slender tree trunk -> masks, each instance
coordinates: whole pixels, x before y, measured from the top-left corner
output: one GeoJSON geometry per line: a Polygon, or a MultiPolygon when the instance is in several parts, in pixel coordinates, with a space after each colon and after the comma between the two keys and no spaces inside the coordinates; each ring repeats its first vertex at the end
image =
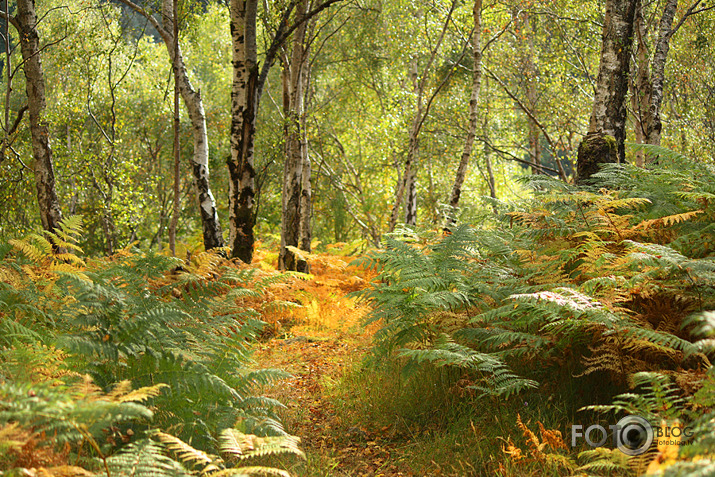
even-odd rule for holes
{"type": "Polygon", "coordinates": [[[258,87],[259,67],[257,61],[256,28],[257,0],[231,0],[230,7],[231,30],[233,51],[233,74],[232,93],[231,154],[228,164],[230,179],[229,188],[230,243],[233,255],[246,263],[250,263],[253,257],[255,214],[255,186],[254,149],[255,124],[258,104],[258,87]]]}
{"type": "MultiPolygon", "coordinates": [[[[678,0],[667,0],[664,6],[655,41],[655,49],[651,59],[649,53],[650,49],[648,28],[643,17],[642,8],[638,10],[636,23],[638,43],[636,59],[638,68],[637,78],[634,85],[634,106],[636,133],[636,142],[656,145],[660,145],[662,125],[660,115],[663,93],[666,60],[670,48],[669,44],[670,40],[677,30],[673,28],[674,19],[678,6],[678,0]]],[[[657,157],[639,152],[637,158],[637,163],[642,166],[646,162],[656,162],[657,157]]]]}
{"type": "MultiPolygon", "coordinates": [[[[413,58],[410,68],[410,74],[416,98],[415,103],[415,113],[410,130],[404,173],[395,190],[395,201],[391,213],[388,228],[390,232],[394,231],[405,191],[407,191],[407,199],[405,209],[405,224],[414,227],[416,223],[417,203],[416,175],[419,146],[419,136],[421,128],[429,114],[433,101],[451,76],[453,69],[449,71],[425,102],[425,95],[426,87],[429,75],[443,41],[457,3],[456,1],[452,1],[438,38],[430,52],[428,60],[421,74],[417,71],[417,59],[413,58]]],[[[466,44],[460,59],[460,62],[466,52],[466,44]]]]}
{"type": "Polygon", "coordinates": [[[279,257],[279,269],[306,271],[307,263],[298,260],[294,253],[287,249],[288,246],[297,247],[301,245],[301,234],[304,167],[307,154],[304,138],[304,99],[307,62],[308,53],[305,44],[307,25],[303,18],[308,8],[308,0],[301,0],[296,10],[296,21],[301,23],[293,34],[290,60],[284,62],[284,89],[284,101],[285,123],[284,131],[285,143],[285,161],[283,186],[281,242],[279,257]]]}
{"type": "Polygon", "coordinates": [[[416,227],[417,213],[417,187],[416,168],[413,160],[412,166],[408,172],[406,178],[406,183],[405,187],[406,193],[405,216],[405,225],[412,228],[416,227]]]}
{"type": "Polygon", "coordinates": [[[628,90],[630,59],[633,38],[635,14],[640,0],[607,0],[603,29],[602,44],[599,67],[592,112],[590,117],[589,132],[579,147],[577,183],[587,183],[592,174],[596,173],[602,164],[610,162],[623,162],[625,158],[625,131],[626,115],[625,98],[628,90]]]}
{"type": "MultiPolygon", "coordinates": [[[[311,253],[312,231],[312,190],[311,177],[312,173],[311,160],[308,147],[305,110],[301,117],[301,145],[302,175],[301,179],[302,185],[300,204],[300,241],[299,245],[300,249],[311,253]]],[[[310,273],[310,265],[305,261],[299,261],[297,270],[306,273],[310,273]]],[[[310,78],[310,65],[307,59],[307,51],[305,63],[306,71],[305,88],[308,89],[310,78]]],[[[305,103],[308,97],[306,92],[306,98],[305,103]]]]}
{"type": "MultiPolygon", "coordinates": [[[[478,120],[478,104],[481,86],[482,75],[481,58],[482,60],[481,41],[481,20],[482,0],[475,0],[473,9],[474,31],[472,38],[473,59],[472,85],[469,106],[469,120],[467,133],[460,161],[452,188],[449,200],[449,205],[451,209],[449,213],[453,214],[455,210],[458,206],[469,163],[473,148],[478,120]]],[[[455,224],[455,218],[450,215],[445,225],[455,224]]],[[[491,171],[491,164],[489,161],[489,168],[491,171]]]]}
{"type": "Polygon", "coordinates": [[[416,96],[415,108],[415,112],[409,134],[409,140],[403,177],[398,182],[395,194],[395,200],[390,218],[389,227],[389,232],[393,232],[396,226],[399,213],[406,190],[407,192],[407,202],[405,216],[405,222],[407,225],[414,226],[411,221],[416,222],[416,172],[415,161],[417,160],[419,147],[419,134],[423,120],[423,107],[422,103],[423,89],[424,81],[418,81],[417,60],[413,59],[410,69],[410,76],[413,86],[413,90],[416,96]]]}
{"type": "MultiPolygon", "coordinates": [[[[638,39],[635,57],[635,64],[636,70],[631,81],[631,104],[634,114],[634,130],[636,142],[640,144],[645,143],[646,137],[646,127],[649,106],[651,101],[652,91],[652,87],[650,77],[650,62],[648,40],[649,33],[648,28],[643,16],[642,5],[639,5],[636,12],[635,27],[636,38],[638,39]]],[[[636,164],[641,167],[645,164],[645,155],[643,151],[636,152],[636,164]]]]}
{"type": "MultiPolygon", "coordinates": [[[[524,13],[524,22],[523,27],[528,36],[528,49],[524,61],[524,74],[526,78],[526,97],[528,105],[531,111],[536,114],[537,93],[536,82],[537,71],[534,59],[535,55],[534,38],[536,34],[532,21],[528,13],[524,13]]],[[[533,164],[532,169],[532,174],[541,174],[543,171],[541,167],[541,158],[540,129],[533,117],[528,117],[529,151],[530,159],[533,164]]]]}
{"type": "Polygon", "coordinates": [[[52,231],[59,226],[62,216],[56,191],[53,161],[49,140],[49,129],[44,116],[46,106],[44,78],[39,47],[39,38],[37,30],[37,20],[34,0],[18,0],[16,21],[19,32],[21,52],[23,60],[23,67],[26,79],[26,86],[34,163],[34,174],[42,225],[45,230],[52,231]]]}
{"type": "MultiPolygon", "coordinates": [[[[198,198],[203,233],[204,245],[206,250],[224,246],[224,242],[215,200],[210,187],[209,158],[209,151],[208,136],[203,101],[199,92],[194,89],[189,79],[178,39],[173,37],[178,34],[178,25],[172,35],[173,45],[167,44],[175,73],[176,82],[190,119],[193,138],[193,153],[191,157],[191,167],[198,198]]],[[[168,32],[167,22],[172,26],[178,22],[173,14],[167,19],[168,6],[172,1],[164,0],[163,7],[163,15],[165,23],[165,28],[168,32]]]]}
{"type": "Polygon", "coordinates": [[[200,93],[194,89],[189,79],[182,53],[180,47],[176,48],[175,44],[173,4],[171,0],[162,0],[162,23],[158,22],[151,14],[130,0],[119,0],[123,3],[145,17],[159,33],[163,40],[168,51],[173,68],[178,71],[175,76],[181,96],[185,105],[190,119],[193,138],[193,153],[191,157],[191,167],[197,193],[203,232],[205,250],[224,246],[224,242],[215,200],[210,188],[209,157],[209,146],[204,107],[200,93]]]}
{"type": "MultiPolygon", "coordinates": [[[[174,111],[173,130],[173,144],[174,166],[173,189],[174,194],[173,201],[173,211],[169,231],[169,244],[172,256],[176,256],[176,237],[178,222],[180,211],[180,122],[179,99],[180,95],[178,57],[179,59],[178,22],[178,0],[172,0],[172,6],[171,25],[173,33],[173,53],[171,54],[174,74],[174,100],[173,107],[174,111]]],[[[164,9],[166,19],[167,7],[165,2],[164,9]]]]}
{"type": "MultiPolygon", "coordinates": [[[[496,188],[496,184],[491,157],[491,149],[489,146],[489,120],[491,111],[489,98],[487,94],[485,104],[485,112],[484,121],[482,126],[483,130],[483,135],[485,139],[484,146],[485,163],[487,172],[487,181],[490,193],[490,197],[493,199],[497,199],[496,188]]],[[[493,210],[496,215],[497,212],[496,205],[493,205],[493,210]]],[[[488,91],[488,82],[486,88],[488,91]]],[[[488,78],[486,78],[487,82],[488,78]]]]}

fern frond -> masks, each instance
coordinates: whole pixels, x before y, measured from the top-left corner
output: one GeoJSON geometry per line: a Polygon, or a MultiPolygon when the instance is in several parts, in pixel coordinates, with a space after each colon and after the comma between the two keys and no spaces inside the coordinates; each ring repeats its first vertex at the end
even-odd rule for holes
{"type": "Polygon", "coordinates": [[[143,439],[126,446],[118,453],[109,457],[107,461],[111,476],[132,477],[189,477],[193,475],[179,463],[168,457],[164,454],[165,450],[163,446],[149,439],[143,439]]]}
{"type": "Polygon", "coordinates": [[[153,434],[159,441],[165,445],[168,450],[175,454],[183,462],[201,466],[203,474],[209,470],[209,466],[214,470],[218,470],[214,464],[214,457],[210,456],[206,453],[193,447],[174,436],[158,431],[153,434]]]}
{"type": "Polygon", "coordinates": [[[273,475],[281,477],[291,477],[290,473],[284,470],[269,467],[257,466],[246,466],[237,468],[227,469],[211,474],[214,477],[249,477],[255,475],[273,475]]]}
{"type": "Polygon", "coordinates": [[[233,458],[242,460],[254,457],[258,457],[270,455],[289,454],[293,454],[305,458],[305,453],[299,448],[300,438],[288,435],[284,436],[259,437],[251,434],[245,434],[235,429],[228,428],[222,431],[220,435],[221,447],[221,451],[233,458]]]}

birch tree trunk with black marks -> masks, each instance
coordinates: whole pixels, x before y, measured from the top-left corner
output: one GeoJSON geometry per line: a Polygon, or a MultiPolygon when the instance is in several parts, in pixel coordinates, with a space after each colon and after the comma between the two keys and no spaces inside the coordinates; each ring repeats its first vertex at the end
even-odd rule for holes
{"type": "Polygon", "coordinates": [[[37,30],[37,19],[34,0],[17,0],[17,13],[15,25],[18,30],[25,77],[34,163],[33,167],[39,207],[42,225],[45,230],[52,231],[59,226],[62,216],[56,191],[53,161],[49,138],[49,130],[45,117],[46,102],[45,93],[45,84],[39,46],[39,38],[37,30]]]}
{"type": "Polygon", "coordinates": [[[410,76],[416,98],[415,105],[415,112],[409,133],[409,139],[403,175],[398,182],[395,194],[395,201],[391,212],[389,226],[389,232],[393,232],[396,226],[399,213],[406,190],[407,192],[407,202],[405,214],[405,223],[413,227],[416,220],[416,171],[415,162],[417,159],[419,147],[419,135],[424,116],[423,107],[423,85],[424,81],[418,81],[417,63],[414,59],[410,67],[410,76]],[[414,200],[414,207],[410,206],[413,202],[414,200]]]}
{"type": "Polygon", "coordinates": [[[230,0],[230,22],[232,41],[232,53],[233,75],[231,97],[232,111],[230,153],[228,164],[230,178],[229,187],[230,244],[233,257],[237,257],[246,263],[250,263],[253,257],[255,214],[255,189],[254,144],[256,113],[258,102],[258,85],[259,69],[257,61],[256,28],[257,0],[230,0]]]}
{"type": "Polygon", "coordinates": [[[180,47],[175,50],[174,43],[174,20],[172,0],[162,0],[162,22],[157,21],[151,13],[129,0],[119,0],[145,17],[159,33],[167,48],[182,99],[187,110],[191,124],[193,139],[193,153],[191,157],[191,167],[197,193],[202,224],[204,244],[206,250],[224,246],[224,242],[216,205],[210,186],[209,159],[209,146],[204,108],[200,92],[195,90],[189,79],[182,53],[180,47]]]}
{"type": "MultiPolygon", "coordinates": [[[[481,86],[482,74],[481,61],[482,57],[481,44],[481,20],[482,0],[475,0],[473,9],[474,29],[472,38],[473,58],[472,85],[469,106],[469,122],[463,150],[449,199],[450,213],[446,223],[448,225],[455,223],[455,217],[452,216],[455,212],[458,206],[462,190],[473,149],[478,121],[478,104],[481,86]]],[[[489,168],[491,171],[491,163],[489,162],[489,168]]]]}
{"type": "Polygon", "coordinates": [[[629,71],[634,29],[635,15],[640,0],[607,0],[603,29],[602,44],[599,67],[592,110],[590,118],[588,134],[583,139],[579,147],[577,167],[577,182],[583,184],[588,182],[592,174],[597,172],[602,164],[612,162],[623,162],[625,158],[625,127],[627,112],[625,102],[629,81],[629,71]]]}
{"type": "MultiPolygon", "coordinates": [[[[301,145],[302,175],[301,179],[302,185],[300,204],[300,231],[299,235],[300,239],[299,245],[300,249],[311,253],[312,231],[312,186],[311,182],[312,176],[312,169],[311,160],[308,148],[306,125],[306,117],[305,112],[301,116],[301,145]]],[[[306,273],[310,273],[310,265],[304,261],[300,261],[298,265],[298,271],[306,273]]],[[[310,71],[306,53],[306,77],[304,86],[307,91],[310,80],[310,71]]],[[[304,101],[304,104],[307,100],[307,95],[304,101]]]]}
{"type": "Polygon", "coordinates": [[[233,53],[232,113],[231,134],[231,155],[228,162],[230,180],[229,191],[230,239],[233,257],[237,257],[249,264],[252,259],[255,239],[253,230],[256,218],[254,152],[254,141],[256,129],[256,118],[263,89],[270,69],[281,47],[294,31],[302,27],[303,23],[341,0],[325,0],[314,5],[312,9],[298,18],[293,24],[289,23],[290,16],[298,1],[292,0],[287,3],[281,15],[280,21],[272,38],[261,67],[258,65],[256,40],[257,0],[230,0],[230,19],[233,53]]]}

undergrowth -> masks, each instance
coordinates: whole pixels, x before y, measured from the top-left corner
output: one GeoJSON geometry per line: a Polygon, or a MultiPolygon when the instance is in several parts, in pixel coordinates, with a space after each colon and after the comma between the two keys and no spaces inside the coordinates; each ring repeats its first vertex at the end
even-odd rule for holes
{"type": "Polygon", "coordinates": [[[379,325],[371,360],[372,373],[386,362],[394,363],[415,400],[433,404],[435,415],[448,416],[444,403],[434,398],[435,386],[424,380],[424,373],[452,370],[450,380],[437,388],[445,396],[458,386],[466,397],[458,406],[462,415],[485,414],[490,416],[509,415],[509,427],[484,424],[479,430],[492,440],[501,442],[501,459],[482,457],[482,468],[504,475],[587,473],[606,476],[615,469],[629,476],[649,471],[682,476],[696,468],[705,476],[715,449],[712,444],[712,350],[699,329],[708,326],[713,306],[715,272],[712,200],[715,196],[715,168],[659,148],[660,163],[653,170],[614,164],[603,169],[593,187],[577,188],[543,175],[526,179],[535,198],[501,210],[496,227],[475,229],[464,224],[441,233],[400,233],[386,239],[386,249],[361,258],[357,263],[378,273],[372,287],[359,294],[373,309],[367,322],[379,325]],[[581,440],[575,449],[566,444],[571,424],[613,424],[625,414],[642,415],[657,429],[664,421],[695,426],[696,436],[669,449],[654,443],[648,453],[630,457],[602,447],[591,451],[581,440]],[[542,409],[561,409],[544,418],[522,419],[529,412],[513,413],[531,399],[542,409]]]}
{"type": "Polygon", "coordinates": [[[0,248],[0,442],[4,450],[1,465],[5,469],[45,466],[48,475],[64,475],[68,462],[74,462],[74,472],[92,472],[98,475],[289,475],[283,470],[258,465],[262,456],[285,453],[303,456],[296,437],[287,435],[277,417],[280,402],[260,395],[261,388],[286,376],[282,371],[251,368],[250,349],[262,327],[258,312],[242,304],[247,299],[260,299],[271,286],[287,277],[244,268],[222,258],[221,251],[200,253],[187,263],[166,256],[125,249],[106,259],[86,260],[80,257],[81,220],[69,217],[54,234],[35,234],[0,248]]]}

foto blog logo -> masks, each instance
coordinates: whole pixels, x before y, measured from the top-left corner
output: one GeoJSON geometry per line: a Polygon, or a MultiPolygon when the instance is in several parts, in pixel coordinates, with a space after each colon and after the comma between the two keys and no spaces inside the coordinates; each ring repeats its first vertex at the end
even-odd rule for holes
{"type": "Polygon", "coordinates": [[[580,439],[584,440],[587,445],[593,448],[605,446],[609,439],[609,430],[612,435],[612,446],[628,456],[636,456],[645,453],[651,446],[657,437],[659,444],[679,444],[686,438],[692,437],[692,431],[690,427],[672,426],[662,426],[655,429],[644,417],[633,415],[627,415],[616,424],[605,427],[598,424],[590,425],[584,429],[584,425],[571,425],[571,446],[576,447],[580,439]]]}

